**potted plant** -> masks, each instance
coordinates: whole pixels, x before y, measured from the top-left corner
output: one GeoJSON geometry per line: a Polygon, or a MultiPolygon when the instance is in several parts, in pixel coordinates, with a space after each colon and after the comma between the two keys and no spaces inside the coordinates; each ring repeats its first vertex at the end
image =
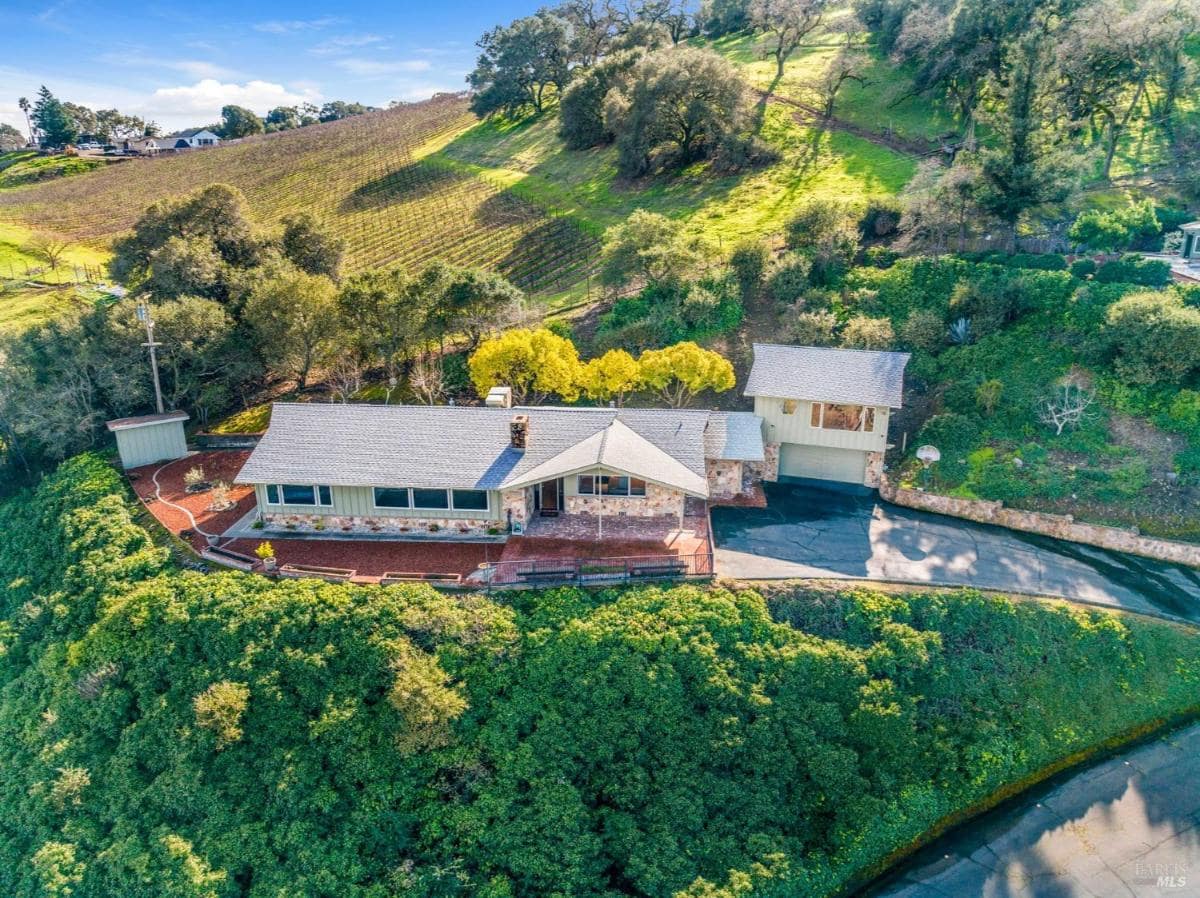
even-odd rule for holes
{"type": "Polygon", "coordinates": [[[255,554],[263,563],[265,570],[270,571],[275,571],[277,563],[273,547],[269,541],[263,541],[255,548],[255,554]]]}

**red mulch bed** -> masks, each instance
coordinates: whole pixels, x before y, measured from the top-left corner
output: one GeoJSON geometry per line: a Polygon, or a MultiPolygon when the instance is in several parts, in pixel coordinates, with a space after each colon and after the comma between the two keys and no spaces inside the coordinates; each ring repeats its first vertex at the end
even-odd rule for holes
{"type": "MultiPolygon", "coordinates": [[[[271,536],[270,540],[279,565],[288,564],[353,569],[360,578],[378,578],[387,572],[411,572],[470,575],[482,562],[499,560],[504,545],[496,543],[477,543],[430,541],[331,540],[280,539],[271,536]]],[[[260,540],[239,538],[223,544],[224,548],[252,556],[260,540]]]]}
{"type": "MultiPolygon", "coordinates": [[[[192,528],[192,524],[183,512],[166,504],[155,497],[154,475],[156,470],[162,498],[191,512],[199,526],[210,533],[221,534],[238,521],[255,506],[253,487],[231,484],[250,454],[248,450],[203,452],[166,463],[149,465],[130,470],[132,487],[155,518],[175,535],[192,528]],[[224,481],[230,483],[230,498],[236,503],[232,509],[222,512],[209,511],[212,498],[211,492],[187,493],[183,478],[188,469],[202,467],[209,482],[224,481]]],[[[208,544],[201,534],[195,534],[189,539],[194,548],[200,549],[208,544]]]]}

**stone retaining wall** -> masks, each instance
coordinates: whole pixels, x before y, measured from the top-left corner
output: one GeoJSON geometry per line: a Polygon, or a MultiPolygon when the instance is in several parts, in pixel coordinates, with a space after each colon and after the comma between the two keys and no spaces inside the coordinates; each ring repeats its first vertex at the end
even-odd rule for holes
{"type": "Polygon", "coordinates": [[[202,432],[195,434],[194,439],[197,446],[203,450],[221,450],[254,449],[264,434],[257,433],[223,434],[202,432]]]}
{"type": "Polygon", "coordinates": [[[886,500],[902,506],[1004,527],[1170,562],[1200,567],[1200,545],[1143,536],[1134,530],[1078,522],[1070,515],[1061,515],[1007,508],[999,501],[969,499],[938,495],[896,486],[883,476],[879,488],[880,495],[886,500]]]}

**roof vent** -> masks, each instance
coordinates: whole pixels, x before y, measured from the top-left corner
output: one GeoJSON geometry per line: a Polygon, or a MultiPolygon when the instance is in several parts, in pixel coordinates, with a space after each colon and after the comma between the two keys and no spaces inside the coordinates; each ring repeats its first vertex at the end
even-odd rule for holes
{"type": "Polygon", "coordinates": [[[527,445],[529,426],[529,415],[519,414],[513,417],[510,423],[510,447],[519,451],[524,451],[527,445]]]}
{"type": "Polygon", "coordinates": [[[497,408],[512,408],[512,388],[507,386],[494,386],[489,391],[485,399],[485,406],[497,408]]]}

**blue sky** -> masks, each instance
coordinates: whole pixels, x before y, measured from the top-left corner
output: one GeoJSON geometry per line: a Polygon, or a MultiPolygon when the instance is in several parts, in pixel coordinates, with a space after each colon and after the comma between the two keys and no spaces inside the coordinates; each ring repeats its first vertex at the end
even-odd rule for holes
{"type": "Polygon", "coordinates": [[[433,0],[369,3],[356,0],[323,3],[154,2],[94,0],[45,0],[45,4],[0,0],[0,120],[26,130],[16,99],[33,96],[43,82],[60,97],[95,108],[113,107],[154,120],[165,128],[174,129],[216,121],[221,105],[234,102],[264,114],[271,106],[342,99],[383,106],[389,100],[417,100],[441,90],[460,90],[476,56],[475,40],[487,27],[533,11],[537,0],[499,0],[490,4],[433,0]]]}

